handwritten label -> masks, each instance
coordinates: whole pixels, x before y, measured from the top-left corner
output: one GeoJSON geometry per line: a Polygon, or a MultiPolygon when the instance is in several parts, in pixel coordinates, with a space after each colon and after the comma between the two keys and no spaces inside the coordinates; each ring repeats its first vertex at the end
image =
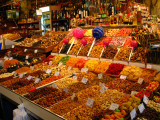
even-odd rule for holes
{"type": "Polygon", "coordinates": [[[12,48],[15,48],[15,45],[12,45],[12,48]]]}
{"type": "Polygon", "coordinates": [[[24,49],[24,52],[27,52],[27,49],[24,49]]]}
{"type": "Polygon", "coordinates": [[[137,82],[140,84],[142,84],[144,80],[143,78],[139,78],[137,82]]]}
{"type": "Polygon", "coordinates": [[[126,81],[127,76],[122,75],[121,74],[120,79],[125,79],[126,81]]]}
{"type": "Polygon", "coordinates": [[[46,73],[50,75],[52,72],[50,69],[47,69],[46,73]]]}
{"type": "Polygon", "coordinates": [[[68,70],[71,70],[73,68],[70,66],[69,65],[68,70]]]}
{"type": "Polygon", "coordinates": [[[28,54],[25,59],[29,59],[29,58],[28,54]]]}
{"type": "Polygon", "coordinates": [[[87,84],[88,80],[89,79],[87,79],[84,77],[83,77],[81,82],[85,84],[87,84]]]}
{"type": "Polygon", "coordinates": [[[33,77],[29,75],[27,78],[28,80],[32,80],[33,78],[33,77]]]}
{"type": "Polygon", "coordinates": [[[146,105],[147,104],[149,100],[147,96],[145,95],[144,94],[143,101],[146,105]]]}
{"type": "Polygon", "coordinates": [[[98,79],[103,79],[103,74],[98,74],[98,79]]]}
{"type": "Polygon", "coordinates": [[[35,83],[41,83],[41,79],[40,78],[36,78],[35,81],[35,83]]]}
{"type": "Polygon", "coordinates": [[[135,108],[130,112],[131,120],[132,120],[137,116],[136,109],[135,108]]]}
{"type": "Polygon", "coordinates": [[[102,86],[100,90],[101,94],[102,94],[106,92],[108,88],[109,87],[104,86],[103,87],[102,86]]]}
{"type": "Polygon", "coordinates": [[[73,76],[73,79],[76,80],[77,80],[77,76],[73,76]]]}
{"type": "Polygon", "coordinates": [[[67,88],[63,88],[63,91],[66,93],[68,93],[68,89],[67,88]]]}
{"type": "Polygon", "coordinates": [[[24,76],[24,74],[20,74],[19,77],[19,78],[23,78],[24,76]]]}
{"type": "Polygon", "coordinates": [[[89,98],[88,99],[86,105],[92,108],[94,103],[94,100],[89,98]]]}
{"type": "Polygon", "coordinates": [[[57,85],[55,84],[53,84],[52,87],[57,89],[57,85]]]}
{"type": "Polygon", "coordinates": [[[35,51],[34,49],[34,53],[37,53],[38,52],[37,48],[35,51]]]}
{"type": "Polygon", "coordinates": [[[131,91],[131,95],[135,95],[139,92],[136,91],[131,91]]]}
{"type": "Polygon", "coordinates": [[[88,72],[88,68],[83,68],[82,67],[81,72],[86,72],[87,73],[88,72]]]}
{"type": "Polygon", "coordinates": [[[63,64],[61,61],[58,65],[58,66],[62,66],[63,64]]]}
{"type": "Polygon", "coordinates": [[[143,103],[139,105],[138,108],[140,112],[140,114],[141,112],[142,114],[145,109],[145,107],[143,103]]]}
{"type": "Polygon", "coordinates": [[[59,76],[60,74],[60,72],[55,72],[54,76],[59,76]]]}
{"type": "Polygon", "coordinates": [[[109,108],[109,109],[114,111],[119,108],[119,104],[112,103],[109,108]]]}

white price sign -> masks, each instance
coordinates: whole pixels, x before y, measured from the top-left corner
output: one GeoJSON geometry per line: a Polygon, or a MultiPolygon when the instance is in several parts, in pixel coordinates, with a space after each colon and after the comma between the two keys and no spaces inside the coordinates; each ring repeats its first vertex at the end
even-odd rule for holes
{"type": "Polygon", "coordinates": [[[83,68],[82,67],[81,72],[86,72],[87,73],[88,72],[88,68],[83,68]]]}
{"type": "Polygon", "coordinates": [[[119,108],[119,104],[112,103],[109,108],[109,109],[114,111],[119,108]]]}
{"type": "Polygon", "coordinates": [[[51,60],[49,63],[49,65],[52,65],[53,64],[51,60]]]}
{"type": "Polygon", "coordinates": [[[35,83],[41,83],[41,79],[40,78],[36,78],[35,81],[35,83]]]}
{"type": "Polygon", "coordinates": [[[33,78],[33,77],[29,75],[27,78],[28,80],[32,80],[33,78]]]}
{"type": "Polygon", "coordinates": [[[147,96],[145,95],[144,94],[143,101],[146,105],[147,104],[149,100],[147,96]]]}
{"type": "Polygon", "coordinates": [[[103,74],[98,74],[98,79],[103,79],[103,74]]]}
{"type": "Polygon", "coordinates": [[[130,112],[131,120],[132,120],[137,116],[136,109],[135,108],[130,112]]]}
{"type": "Polygon", "coordinates": [[[135,95],[139,92],[136,91],[131,91],[131,95],[135,95]]]}
{"type": "Polygon", "coordinates": [[[34,66],[29,66],[31,67],[29,68],[33,70],[34,68],[34,66]]]}
{"type": "Polygon", "coordinates": [[[145,107],[143,103],[139,105],[138,108],[140,112],[140,114],[141,112],[142,114],[145,109],[145,107]]]}
{"type": "Polygon", "coordinates": [[[34,53],[37,53],[38,52],[37,48],[35,51],[34,49],[34,53]]]}
{"type": "Polygon", "coordinates": [[[13,60],[13,57],[10,57],[9,60],[13,60]]]}
{"type": "Polygon", "coordinates": [[[50,69],[47,69],[46,73],[50,75],[52,72],[50,69]]]}
{"type": "Polygon", "coordinates": [[[86,105],[92,108],[94,103],[94,100],[89,98],[88,99],[86,105]]]}
{"type": "Polygon", "coordinates": [[[19,78],[23,78],[24,76],[24,74],[20,74],[19,77],[19,78]]]}
{"type": "Polygon", "coordinates": [[[106,92],[108,88],[109,87],[104,86],[103,87],[102,86],[100,90],[101,94],[102,94],[106,92]]]}
{"type": "Polygon", "coordinates": [[[126,81],[127,76],[122,75],[121,74],[120,79],[125,79],[126,81]]]}
{"type": "Polygon", "coordinates": [[[63,64],[61,61],[58,65],[58,66],[62,66],[63,64]]]}
{"type": "Polygon", "coordinates": [[[59,76],[60,74],[60,72],[55,72],[54,76],[59,76]]]}
{"type": "Polygon", "coordinates": [[[87,84],[88,80],[89,79],[87,79],[84,77],[83,77],[81,82],[85,84],[87,84]]]}
{"type": "Polygon", "coordinates": [[[139,78],[137,82],[140,84],[142,84],[144,80],[143,78],[139,78]]]}
{"type": "Polygon", "coordinates": [[[74,100],[76,96],[76,93],[73,93],[73,95],[71,97],[72,100],[74,100]]]}
{"type": "Polygon", "coordinates": [[[152,65],[151,64],[147,64],[147,68],[152,69],[152,65]]]}
{"type": "Polygon", "coordinates": [[[70,66],[69,65],[68,70],[71,70],[73,68],[70,66]]]}
{"type": "Polygon", "coordinates": [[[57,85],[55,84],[53,84],[52,87],[57,89],[57,85]]]}
{"type": "Polygon", "coordinates": [[[76,80],[77,80],[77,76],[73,76],[73,79],[76,80]]]}

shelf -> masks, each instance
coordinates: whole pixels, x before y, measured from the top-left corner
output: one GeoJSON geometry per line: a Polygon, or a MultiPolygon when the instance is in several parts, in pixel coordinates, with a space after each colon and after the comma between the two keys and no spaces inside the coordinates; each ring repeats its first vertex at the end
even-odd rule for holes
{"type": "Polygon", "coordinates": [[[69,19],[55,19],[53,20],[51,21],[62,21],[71,20],[69,19]]]}
{"type": "Polygon", "coordinates": [[[28,24],[39,24],[39,22],[33,22],[29,23],[18,23],[19,25],[28,24]]]}

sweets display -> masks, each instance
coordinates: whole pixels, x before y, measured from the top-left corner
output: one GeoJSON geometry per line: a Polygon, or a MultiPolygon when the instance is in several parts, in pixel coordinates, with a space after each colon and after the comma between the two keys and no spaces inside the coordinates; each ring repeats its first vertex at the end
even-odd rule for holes
{"type": "Polygon", "coordinates": [[[89,59],[86,60],[82,58],[80,58],[77,62],[74,67],[79,68],[83,68],[85,64],[88,60],[89,59]]]}
{"type": "Polygon", "coordinates": [[[92,57],[94,57],[99,58],[103,48],[103,45],[98,45],[93,47],[91,52],[90,55],[92,57]]]}
{"type": "Polygon", "coordinates": [[[66,62],[66,66],[69,66],[74,67],[75,65],[79,60],[78,58],[71,58],[66,62]]]}
{"type": "Polygon", "coordinates": [[[154,78],[154,80],[159,81],[160,81],[160,71],[154,78]]]}
{"type": "Polygon", "coordinates": [[[60,60],[60,61],[57,62],[59,63],[63,63],[63,65],[66,65],[66,62],[69,60],[70,56],[64,56],[66,57],[62,57],[60,60]]]}
{"type": "Polygon", "coordinates": [[[91,46],[92,45],[88,44],[84,46],[83,46],[78,55],[81,56],[87,56],[88,53],[91,46]]]}
{"type": "Polygon", "coordinates": [[[89,60],[86,62],[84,67],[89,69],[89,71],[95,71],[95,68],[100,62],[96,60],[91,60],[93,59],[89,60]]]}
{"type": "Polygon", "coordinates": [[[116,35],[117,36],[127,36],[131,33],[131,29],[129,28],[124,28],[120,29],[116,35]]]}
{"type": "Polygon", "coordinates": [[[92,29],[88,29],[85,33],[84,36],[90,36],[91,38],[92,34],[92,29]]]}
{"type": "Polygon", "coordinates": [[[130,56],[131,50],[131,48],[129,47],[121,47],[118,53],[115,57],[116,60],[121,60],[128,61],[130,56]]]}
{"type": "Polygon", "coordinates": [[[8,34],[4,34],[2,35],[3,37],[4,38],[12,41],[17,40],[21,38],[22,38],[19,34],[15,34],[9,33],[8,34]]]}
{"type": "Polygon", "coordinates": [[[98,73],[105,73],[109,67],[110,63],[108,61],[104,62],[106,61],[101,61],[95,68],[95,72],[98,73]]]}
{"type": "Polygon", "coordinates": [[[119,74],[127,76],[127,79],[130,80],[137,81],[142,74],[143,70],[142,68],[134,66],[125,66],[121,73],[119,74]]]}
{"type": "Polygon", "coordinates": [[[157,103],[151,100],[149,100],[147,104],[147,106],[157,111],[158,112],[160,112],[160,103],[157,103]]]}
{"type": "Polygon", "coordinates": [[[15,59],[11,60],[5,60],[4,63],[4,68],[9,68],[9,67],[20,63],[21,62],[15,59]]]}
{"type": "Polygon", "coordinates": [[[107,36],[116,36],[119,30],[120,29],[108,29],[107,33],[106,31],[104,35],[107,36]]]}
{"type": "Polygon", "coordinates": [[[39,41],[39,39],[25,38],[24,40],[16,44],[17,45],[19,46],[32,47],[33,44],[39,41]]]}
{"type": "Polygon", "coordinates": [[[126,40],[123,46],[126,46],[131,47],[132,37],[128,37],[127,39],[126,37],[126,40]]]}
{"type": "Polygon", "coordinates": [[[124,41],[125,43],[125,38],[121,37],[113,37],[113,38],[109,45],[112,46],[114,46],[118,47],[123,46],[124,41]]]}
{"type": "Polygon", "coordinates": [[[113,59],[115,56],[118,50],[116,49],[118,48],[113,48],[108,46],[107,49],[106,47],[102,55],[102,58],[113,59]]]}
{"type": "Polygon", "coordinates": [[[69,52],[70,55],[77,55],[79,48],[80,50],[81,44],[75,44],[69,52]]]}
{"type": "Polygon", "coordinates": [[[13,75],[13,73],[2,73],[4,74],[0,74],[0,79],[9,77],[13,75]]]}
{"type": "Polygon", "coordinates": [[[27,73],[32,70],[28,67],[23,67],[18,69],[17,68],[16,73],[20,74],[25,73],[27,73]]]}
{"type": "Polygon", "coordinates": [[[142,62],[143,64],[146,60],[146,52],[144,48],[140,47],[139,47],[135,50],[134,51],[134,52],[131,58],[131,61],[138,62],[142,62]]]}

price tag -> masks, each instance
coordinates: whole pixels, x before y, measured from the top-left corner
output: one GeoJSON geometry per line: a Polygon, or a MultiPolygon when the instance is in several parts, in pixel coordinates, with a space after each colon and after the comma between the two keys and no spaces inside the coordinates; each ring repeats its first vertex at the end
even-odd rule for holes
{"type": "Polygon", "coordinates": [[[122,75],[121,74],[120,79],[125,79],[126,81],[127,76],[122,75]]]}
{"type": "Polygon", "coordinates": [[[76,93],[73,93],[73,95],[71,97],[72,100],[74,100],[76,96],[76,93]]]}
{"type": "Polygon", "coordinates": [[[33,78],[33,77],[29,75],[27,78],[28,80],[32,80],[33,78]]]}
{"type": "Polygon", "coordinates": [[[24,49],[24,52],[27,52],[27,49],[24,49]]]}
{"type": "Polygon", "coordinates": [[[20,74],[19,77],[19,78],[23,78],[24,76],[24,74],[20,74]]]}
{"type": "Polygon", "coordinates": [[[31,67],[29,68],[33,70],[34,68],[34,66],[29,66],[31,67]]]}
{"type": "Polygon", "coordinates": [[[34,49],[34,53],[37,53],[38,52],[37,48],[35,51],[34,49]]]}
{"type": "Polygon", "coordinates": [[[4,58],[5,60],[9,60],[9,59],[6,55],[4,58]]]}
{"type": "Polygon", "coordinates": [[[82,67],[81,72],[86,72],[87,73],[88,72],[88,68],[83,68],[82,67]]]}
{"type": "Polygon", "coordinates": [[[59,76],[60,74],[60,72],[55,72],[54,76],[59,76]]]}
{"type": "Polygon", "coordinates": [[[15,45],[12,45],[12,48],[15,48],[15,45]]]}
{"type": "Polygon", "coordinates": [[[46,72],[46,69],[43,69],[44,72],[46,72]]]}
{"type": "Polygon", "coordinates": [[[100,90],[101,94],[102,94],[106,92],[108,88],[109,87],[104,86],[103,87],[102,86],[100,90]]]}
{"type": "Polygon", "coordinates": [[[140,112],[140,114],[141,112],[142,114],[145,109],[145,107],[143,103],[139,105],[138,108],[140,112]]]}
{"type": "Polygon", "coordinates": [[[84,77],[83,77],[81,82],[85,84],[87,84],[88,80],[89,79],[87,79],[84,77]]]}
{"type": "Polygon", "coordinates": [[[77,76],[73,76],[73,79],[76,80],[77,80],[77,76]]]}
{"type": "Polygon", "coordinates": [[[147,104],[149,100],[147,96],[145,95],[144,94],[143,101],[146,105],[147,104]]]}
{"type": "Polygon", "coordinates": [[[88,99],[86,105],[92,108],[94,103],[94,100],[89,98],[88,99]]]}
{"type": "Polygon", "coordinates": [[[62,66],[63,64],[61,61],[58,65],[58,66],[62,66]]]}
{"type": "Polygon", "coordinates": [[[40,78],[36,78],[35,81],[35,83],[41,83],[41,79],[40,78]]]}
{"type": "Polygon", "coordinates": [[[143,78],[139,78],[137,82],[140,84],[142,84],[144,80],[143,78]]]}
{"type": "Polygon", "coordinates": [[[52,87],[57,89],[57,85],[55,84],[53,84],[52,87]]]}
{"type": "Polygon", "coordinates": [[[68,93],[68,89],[67,88],[63,88],[63,91],[66,93],[68,93]]]}
{"type": "Polygon", "coordinates": [[[29,58],[28,54],[25,59],[29,59],[29,58]]]}
{"type": "Polygon", "coordinates": [[[49,65],[52,65],[53,64],[51,60],[49,63],[49,65]]]}
{"type": "Polygon", "coordinates": [[[68,70],[71,70],[73,68],[70,66],[69,65],[68,70]]]}
{"type": "Polygon", "coordinates": [[[13,57],[10,57],[9,60],[13,60],[13,57]]]}
{"type": "Polygon", "coordinates": [[[13,73],[14,77],[16,77],[18,75],[16,71],[11,72],[13,73]]]}
{"type": "Polygon", "coordinates": [[[103,79],[103,74],[98,74],[98,79],[103,79]]]}
{"type": "Polygon", "coordinates": [[[132,120],[137,116],[136,109],[135,108],[130,112],[131,120],[132,120]]]}
{"type": "Polygon", "coordinates": [[[147,68],[152,69],[152,65],[151,64],[147,64],[147,68]]]}
{"type": "Polygon", "coordinates": [[[119,104],[112,103],[109,108],[109,109],[114,111],[119,108],[119,104]]]}
{"type": "Polygon", "coordinates": [[[50,69],[47,69],[46,73],[50,75],[52,72],[50,69]]]}
{"type": "Polygon", "coordinates": [[[100,88],[101,87],[105,86],[105,84],[100,82],[99,83],[100,88]]]}
{"type": "Polygon", "coordinates": [[[131,95],[135,95],[139,92],[136,91],[131,91],[131,95]]]}

